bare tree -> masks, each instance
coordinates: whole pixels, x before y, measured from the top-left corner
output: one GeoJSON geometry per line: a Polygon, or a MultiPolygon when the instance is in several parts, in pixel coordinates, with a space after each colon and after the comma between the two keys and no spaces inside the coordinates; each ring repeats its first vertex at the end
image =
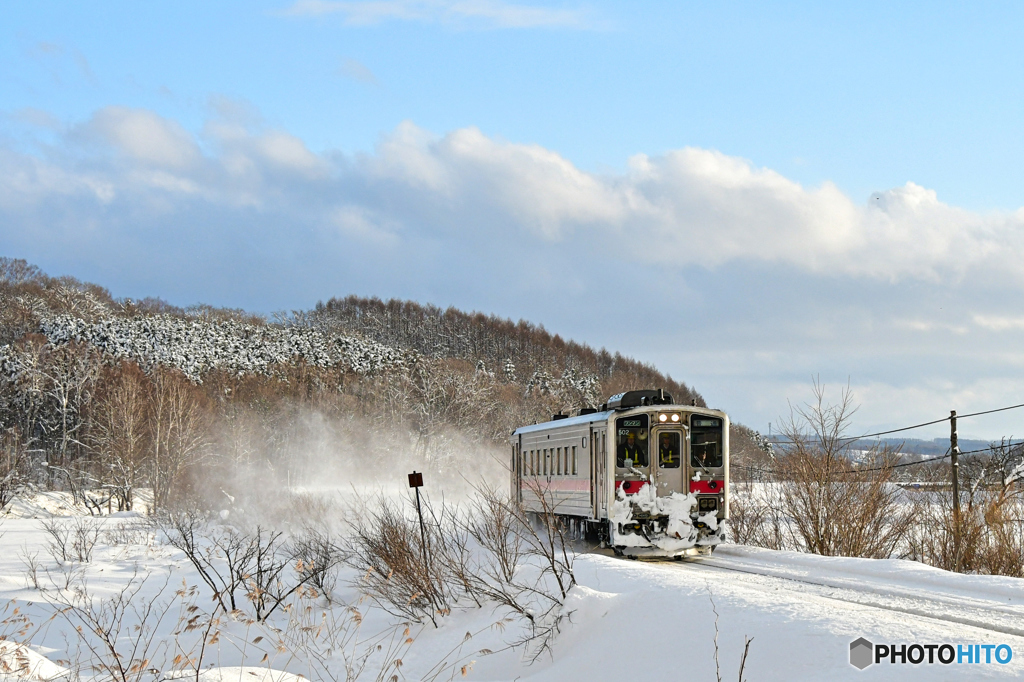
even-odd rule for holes
{"type": "Polygon", "coordinates": [[[148,574],[140,576],[136,570],[120,591],[100,601],[90,594],[84,581],[69,590],[57,588],[43,590],[44,597],[57,607],[57,612],[77,633],[83,648],[77,662],[79,666],[86,667],[108,679],[124,682],[137,682],[150,677],[155,665],[155,657],[169,645],[156,635],[173,602],[161,598],[171,579],[169,574],[154,594],[142,598],[138,595],[150,578],[148,574]]]}
{"type": "Polygon", "coordinates": [[[456,599],[442,564],[429,559],[432,546],[436,545],[437,526],[429,524],[424,532],[409,512],[382,495],[373,501],[373,506],[361,514],[353,513],[353,533],[344,562],[361,572],[360,586],[378,606],[392,614],[418,622],[428,619],[437,627],[439,616],[449,613],[456,599]]]}
{"type": "Polygon", "coordinates": [[[46,380],[46,395],[56,414],[53,422],[47,425],[54,437],[52,456],[56,458],[58,466],[67,466],[73,457],[79,456],[86,447],[82,441],[85,409],[92,398],[92,391],[98,372],[98,364],[95,350],[70,343],[50,349],[47,366],[40,369],[46,380]]]}
{"type": "Polygon", "coordinates": [[[92,424],[88,442],[99,461],[101,480],[105,480],[111,495],[116,499],[119,511],[132,510],[135,490],[143,481],[149,464],[148,431],[148,413],[149,401],[148,382],[137,365],[121,362],[106,372],[92,412],[92,424]]]}
{"type": "Polygon", "coordinates": [[[153,396],[151,402],[152,471],[151,475],[155,508],[166,508],[180,476],[185,470],[202,462],[209,456],[208,416],[196,391],[184,376],[174,370],[158,369],[153,372],[153,396]]]}
{"type": "Polygon", "coordinates": [[[780,466],[782,478],[782,499],[796,537],[805,550],[816,554],[888,558],[907,534],[915,512],[912,508],[900,504],[901,489],[893,483],[892,465],[898,452],[884,446],[859,457],[867,466],[857,466],[851,448],[853,441],[845,435],[855,409],[849,387],[843,391],[837,404],[826,404],[824,386],[814,382],[814,401],[804,407],[796,408],[782,431],[788,439],[780,466]]]}
{"type": "Polygon", "coordinates": [[[21,437],[20,430],[15,426],[0,433],[0,510],[6,507],[22,489],[26,482],[27,456],[21,437]]]}
{"type": "Polygon", "coordinates": [[[201,579],[207,586],[223,612],[229,613],[238,609],[239,604],[236,594],[245,584],[250,574],[256,549],[252,539],[232,528],[212,529],[197,512],[188,511],[170,515],[167,536],[170,544],[183,552],[196,569],[201,579]]]}

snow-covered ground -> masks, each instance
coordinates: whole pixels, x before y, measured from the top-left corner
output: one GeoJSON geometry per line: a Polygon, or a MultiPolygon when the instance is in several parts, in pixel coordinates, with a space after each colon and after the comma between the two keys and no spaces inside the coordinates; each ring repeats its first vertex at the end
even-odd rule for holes
{"type": "MultiPolygon", "coordinates": [[[[359,577],[343,573],[335,597],[359,610],[358,620],[337,605],[325,622],[326,602],[314,599],[298,604],[291,616],[306,617],[312,634],[321,623],[356,660],[363,651],[371,654],[361,679],[377,679],[380,666],[397,658],[382,678],[501,680],[715,680],[715,609],[722,680],[736,679],[745,638],[752,638],[744,676],[750,680],[972,679],[1022,676],[1024,665],[1024,581],[1004,577],[956,575],[911,562],[832,558],[727,545],[718,547],[713,557],[684,562],[623,560],[598,551],[578,555],[574,566],[578,582],[564,607],[561,627],[549,650],[538,652],[535,647],[509,647],[526,633],[523,623],[492,607],[456,609],[435,628],[428,624],[406,627],[360,596],[347,580],[359,577]],[[860,636],[876,643],[1011,645],[1015,656],[1009,664],[896,665],[878,664],[861,671],[849,665],[849,644],[860,636]]],[[[198,574],[181,552],[161,542],[160,533],[139,517],[120,515],[90,521],[110,532],[98,542],[91,562],[66,566],[94,597],[111,599],[130,581],[144,578],[125,623],[137,618],[134,609],[167,603],[172,607],[158,626],[153,622],[151,655],[138,679],[169,679],[189,673],[180,652],[195,657],[201,629],[187,627],[189,617],[212,611],[210,595],[201,588],[198,574]]],[[[23,514],[3,520],[0,530],[0,599],[4,604],[0,658],[13,670],[26,661],[35,679],[54,679],[90,658],[71,628],[76,624],[54,614],[55,595],[69,595],[65,574],[47,551],[46,519],[23,514]],[[49,599],[34,586],[29,565],[34,562],[36,581],[50,589],[49,599]]],[[[268,625],[254,624],[241,613],[223,617],[219,635],[204,653],[202,680],[296,680],[286,673],[311,679],[329,679],[308,662],[309,652],[287,636],[281,618],[268,625]]],[[[334,679],[346,679],[342,656],[335,651],[334,679]]],[[[60,513],[60,507],[44,500],[25,506],[60,513]]],[[[0,679],[34,679],[7,672],[0,664],[0,679]]],[[[123,644],[133,635],[131,626],[119,633],[123,644]]]]}

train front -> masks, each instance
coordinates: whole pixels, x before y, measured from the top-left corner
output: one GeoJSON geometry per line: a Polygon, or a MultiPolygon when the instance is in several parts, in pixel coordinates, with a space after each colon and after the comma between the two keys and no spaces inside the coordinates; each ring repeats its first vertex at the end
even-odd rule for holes
{"type": "Polygon", "coordinates": [[[726,538],[725,520],[728,512],[728,417],[720,411],[666,404],[653,406],[645,405],[615,413],[611,418],[614,436],[614,494],[609,515],[611,545],[617,554],[675,556],[708,553],[726,538]]]}

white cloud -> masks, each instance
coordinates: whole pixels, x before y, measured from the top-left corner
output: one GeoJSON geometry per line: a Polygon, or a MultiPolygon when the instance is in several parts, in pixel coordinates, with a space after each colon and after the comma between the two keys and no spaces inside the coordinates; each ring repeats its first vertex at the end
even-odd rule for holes
{"type": "Polygon", "coordinates": [[[609,240],[638,260],[711,267],[737,260],[782,263],[805,271],[858,276],[894,281],[907,277],[932,281],[964,276],[970,270],[998,270],[1019,282],[1018,258],[1024,255],[1024,217],[1020,213],[979,215],[941,203],[934,192],[912,183],[873,195],[866,204],[857,204],[831,183],[808,189],[772,170],[755,167],[748,161],[709,150],[687,148],[656,157],[636,155],[623,175],[599,175],[582,171],[558,154],[538,146],[511,143],[490,138],[475,129],[462,129],[437,139],[407,122],[381,144],[375,155],[362,158],[361,167],[370,177],[402,185],[404,192],[425,205],[443,199],[451,209],[450,220],[459,222],[459,207],[475,206],[503,224],[513,224],[551,241],[593,236],[609,240]]]}
{"type": "Polygon", "coordinates": [[[80,129],[77,133],[94,139],[142,164],[178,169],[185,169],[195,165],[200,157],[199,149],[190,135],[181,126],[150,111],[120,107],[107,107],[98,111],[88,123],[80,129]]]}
{"type": "Polygon", "coordinates": [[[897,319],[893,321],[893,329],[906,330],[927,334],[935,332],[947,332],[959,335],[963,335],[969,333],[969,328],[963,325],[944,323],[936,320],[914,319],[897,319]]]}
{"type": "Polygon", "coordinates": [[[338,70],[339,74],[347,78],[369,85],[379,85],[376,77],[370,69],[359,61],[350,58],[344,60],[338,70]]]}
{"type": "Polygon", "coordinates": [[[978,326],[993,331],[999,332],[1003,331],[1024,329],[1024,317],[1012,317],[993,315],[983,315],[979,314],[973,316],[973,321],[978,326]]]}
{"type": "Polygon", "coordinates": [[[26,107],[16,111],[11,114],[11,118],[17,121],[37,128],[57,131],[62,128],[61,122],[54,116],[48,112],[32,107],[26,107]]]}
{"type": "Polygon", "coordinates": [[[358,241],[377,246],[386,247],[393,247],[399,242],[398,238],[394,231],[399,227],[365,210],[349,206],[336,209],[331,216],[331,224],[342,234],[358,241]]]}
{"type": "Polygon", "coordinates": [[[581,240],[592,250],[608,250],[637,262],[669,267],[718,267],[731,262],[778,264],[801,271],[893,282],[908,279],[933,282],[957,280],[970,274],[1020,286],[1024,272],[1017,266],[1024,254],[1024,212],[979,214],[943,204],[934,192],[913,183],[878,193],[859,205],[830,183],[808,189],[776,172],[712,150],[685,148],[659,156],[635,155],[624,173],[604,175],[583,171],[549,148],[494,139],[471,127],[437,137],[406,121],[382,140],[375,152],[354,157],[315,154],[298,138],[280,130],[261,130],[238,118],[218,118],[205,125],[201,139],[150,111],[108,106],[64,137],[66,146],[85,143],[75,157],[25,157],[17,170],[0,181],[0,192],[44,199],[48,191],[65,194],[80,186],[106,202],[138,192],[194,193],[214,205],[291,206],[307,220],[336,223],[338,213],[378,216],[374,224],[413,225],[423,233],[498,233],[551,243],[581,240]],[[107,161],[113,151],[118,163],[107,161]]]}
{"type": "Polygon", "coordinates": [[[587,28],[592,25],[585,14],[579,11],[563,9],[555,9],[489,0],[358,0],[354,1],[312,0],[298,0],[283,13],[294,16],[319,16],[333,14],[341,15],[349,25],[371,25],[390,20],[415,21],[453,25],[505,28],[533,28],[548,27],[571,28],[587,28]]]}

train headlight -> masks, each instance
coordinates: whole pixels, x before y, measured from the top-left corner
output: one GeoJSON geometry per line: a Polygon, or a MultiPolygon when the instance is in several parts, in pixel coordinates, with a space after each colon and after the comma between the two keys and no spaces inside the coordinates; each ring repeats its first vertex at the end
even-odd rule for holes
{"type": "Polygon", "coordinates": [[[677,414],[673,414],[672,416],[671,414],[671,420],[674,422],[678,422],[680,418],[681,417],[677,414]]]}
{"type": "Polygon", "coordinates": [[[668,415],[666,414],[659,414],[658,417],[658,421],[663,422],[667,422],[668,420],[668,415]]]}

